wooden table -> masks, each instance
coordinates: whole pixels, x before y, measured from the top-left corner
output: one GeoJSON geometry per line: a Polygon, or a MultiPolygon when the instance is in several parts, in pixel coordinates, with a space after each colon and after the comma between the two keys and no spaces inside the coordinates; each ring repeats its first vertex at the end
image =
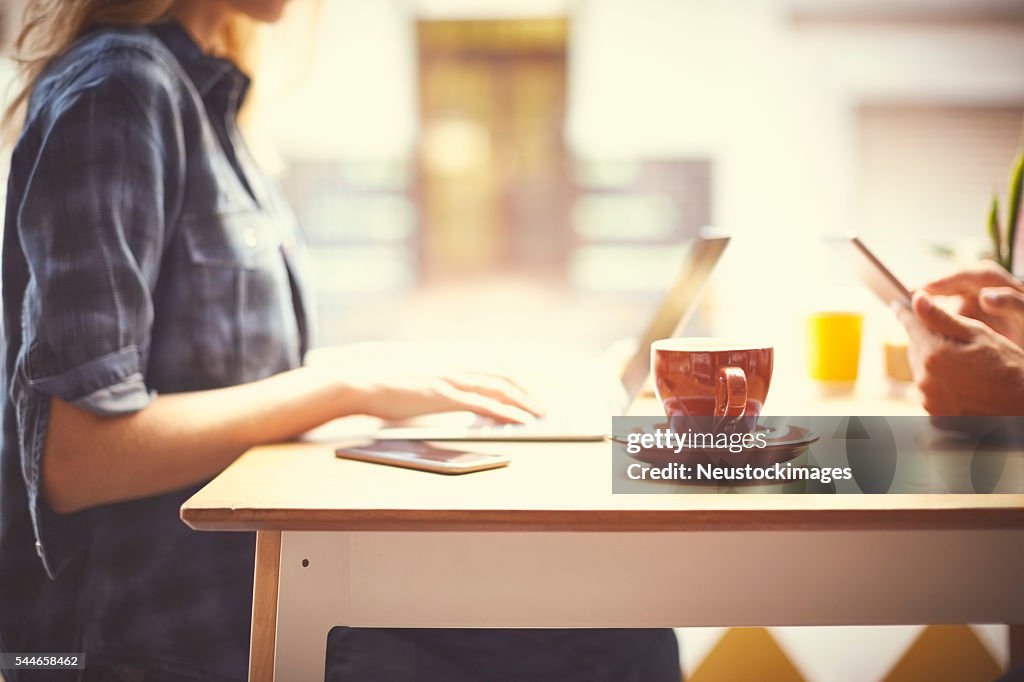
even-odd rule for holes
{"type": "MultiPolygon", "coordinates": [[[[251,449],[182,507],[182,519],[196,530],[257,531],[257,547],[250,680],[324,680],[325,636],[333,625],[416,627],[613,627],[989,623],[1024,624],[1024,495],[612,495],[611,449],[607,443],[479,444],[476,449],[510,454],[514,461],[508,468],[453,478],[335,458],[329,443],[293,443],[251,449]]],[[[1012,629],[1012,656],[1020,662],[1020,629],[1012,629]]],[[[1014,453],[1008,467],[1024,472],[1024,455],[1014,453]]]]}

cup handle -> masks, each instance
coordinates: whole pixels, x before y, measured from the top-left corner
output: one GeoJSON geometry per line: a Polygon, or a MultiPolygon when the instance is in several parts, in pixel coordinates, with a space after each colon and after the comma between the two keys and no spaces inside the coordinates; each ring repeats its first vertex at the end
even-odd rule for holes
{"type": "Polygon", "coordinates": [[[747,380],[744,370],[739,367],[729,366],[718,369],[717,386],[715,404],[715,416],[721,418],[738,418],[744,416],[747,400],[747,380]]]}

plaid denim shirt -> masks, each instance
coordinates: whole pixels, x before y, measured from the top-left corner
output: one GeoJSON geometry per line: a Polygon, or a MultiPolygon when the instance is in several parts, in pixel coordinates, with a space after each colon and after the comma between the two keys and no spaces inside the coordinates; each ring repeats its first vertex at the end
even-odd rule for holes
{"type": "MultiPolygon", "coordinates": [[[[97,30],[82,37],[42,75],[32,94],[26,124],[12,156],[3,244],[4,421],[0,478],[0,649],[10,652],[85,652],[89,663],[157,665],[157,673],[173,679],[240,680],[246,677],[254,549],[252,533],[195,533],[179,522],[179,506],[195,489],[63,515],[50,510],[40,495],[40,459],[53,395],[99,415],[124,415],[144,409],[156,394],[208,389],[256,380],[299,365],[307,345],[308,329],[294,222],[275,188],[257,169],[240,138],[234,119],[249,82],[231,63],[205,55],[178,24],[97,30]]],[[[20,674],[16,679],[77,679],[72,673],[20,674]]]]}

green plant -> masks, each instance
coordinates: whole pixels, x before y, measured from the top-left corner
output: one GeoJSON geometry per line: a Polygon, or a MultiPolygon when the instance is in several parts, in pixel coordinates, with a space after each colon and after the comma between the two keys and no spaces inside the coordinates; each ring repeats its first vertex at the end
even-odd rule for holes
{"type": "Polygon", "coordinates": [[[1014,162],[1010,176],[1008,202],[1008,213],[1005,234],[999,220],[999,204],[998,195],[994,192],[988,218],[988,233],[993,245],[993,258],[1008,271],[1013,272],[1013,263],[1016,235],[1021,214],[1022,186],[1024,179],[1024,143],[1022,143],[1014,162]]]}

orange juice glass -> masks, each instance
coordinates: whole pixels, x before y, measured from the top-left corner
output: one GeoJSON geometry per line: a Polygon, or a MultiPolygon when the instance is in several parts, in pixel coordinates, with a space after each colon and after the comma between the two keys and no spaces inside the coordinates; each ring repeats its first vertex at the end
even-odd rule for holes
{"type": "Polygon", "coordinates": [[[863,322],[863,313],[851,311],[822,311],[810,314],[806,319],[808,372],[810,377],[821,382],[838,383],[853,383],[857,380],[863,322]]]}

